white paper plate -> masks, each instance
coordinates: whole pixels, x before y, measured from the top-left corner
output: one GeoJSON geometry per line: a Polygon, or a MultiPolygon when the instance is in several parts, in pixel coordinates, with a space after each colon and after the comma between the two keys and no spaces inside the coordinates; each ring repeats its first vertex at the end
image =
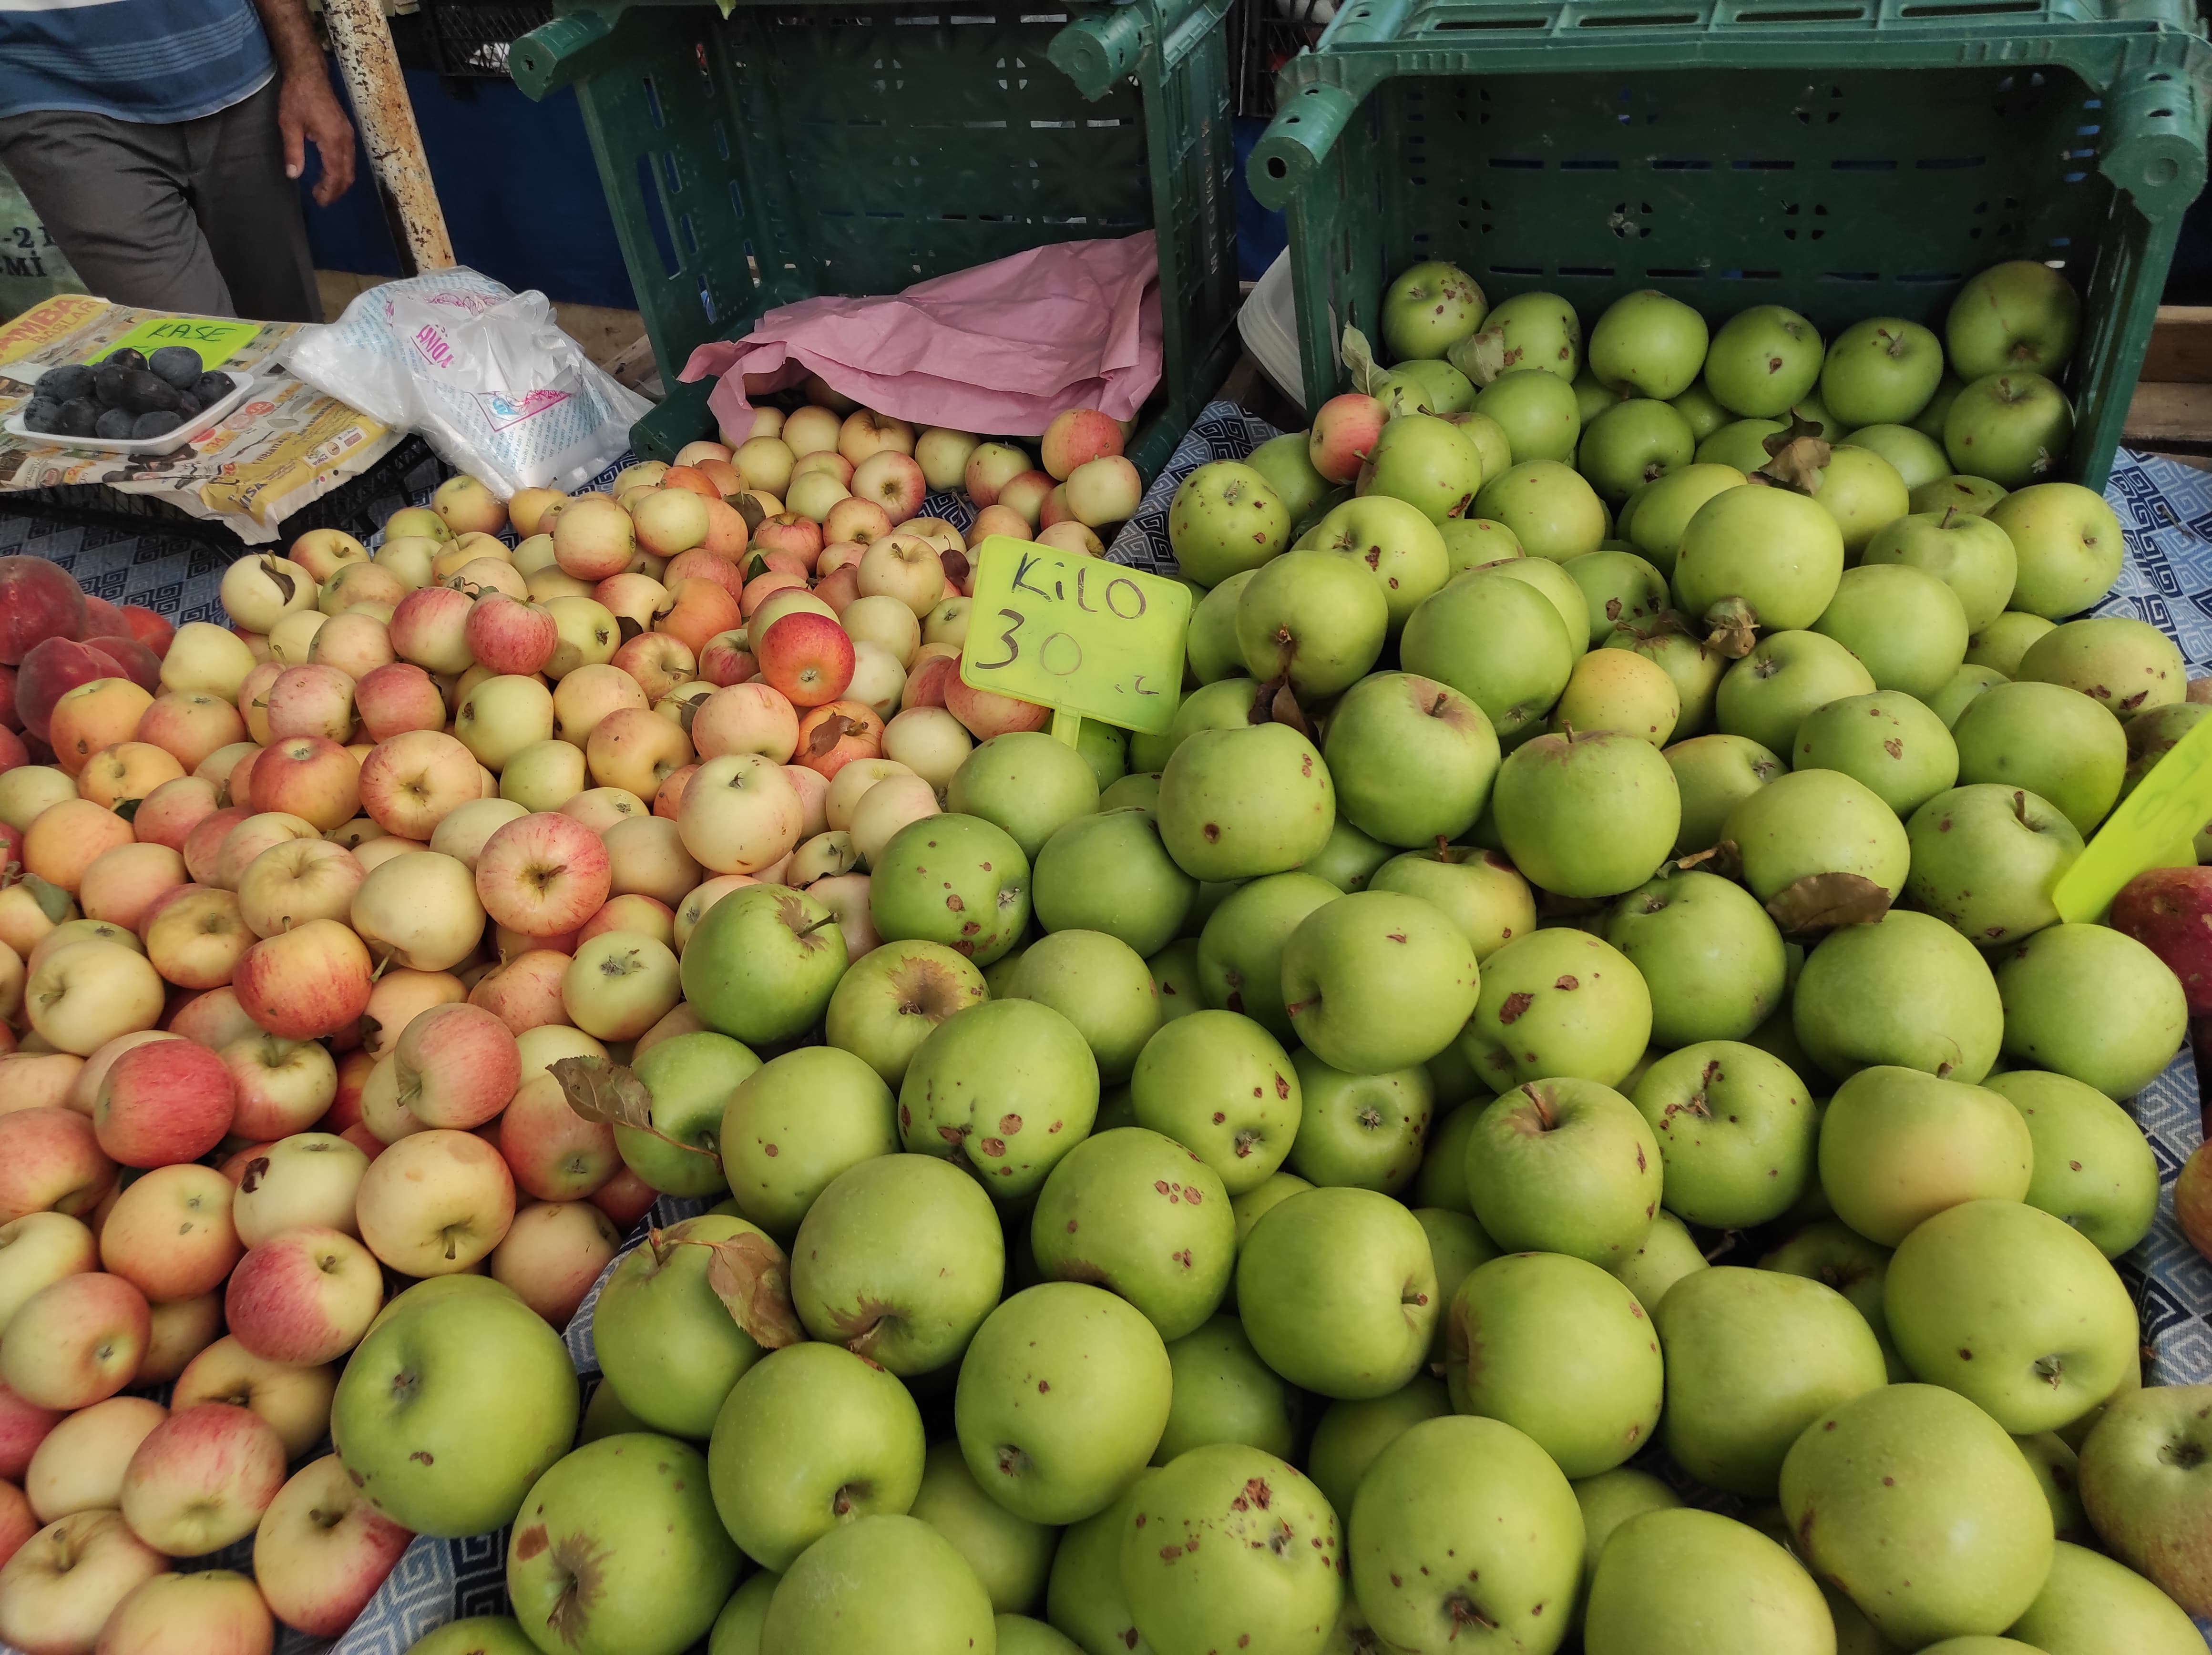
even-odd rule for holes
{"type": "MultiPolygon", "coordinates": [[[[255,382],[252,374],[218,368],[208,372],[224,375],[234,385],[228,394],[169,432],[148,439],[106,440],[92,437],[65,437],[54,433],[31,430],[24,425],[20,406],[0,426],[8,434],[39,443],[80,450],[131,456],[167,454],[217,423],[246,399],[255,382]]],[[[52,363],[39,367],[10,364],[9,377],[20,379],[26,372],[33,379],[52,363]]]]}

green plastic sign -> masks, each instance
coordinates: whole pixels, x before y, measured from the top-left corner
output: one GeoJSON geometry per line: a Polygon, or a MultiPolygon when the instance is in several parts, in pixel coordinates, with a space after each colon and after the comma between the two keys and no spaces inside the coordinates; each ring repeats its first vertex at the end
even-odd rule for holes
{"type": "Polygon", "coordinates": [[[2192,838],[2212,820],[2212,718],[2196,724],[2113,811],[2054,888],[2053,901],[2063,920],[2078,923],[2100,920],[2120,889],[2132,878],[2154,867],[2194,864],[2192,838]]]}
{"type": "Polygon", "coordinates": [[[156,349],[170,346],[187,346],[199,352],[204,368],[215,368],[253,341],[264,324],[257,321],[190,317],[163,317],[146,319],[106,349],[135,349],[149,356],[156,349]]]}
{"type": "Polygon", "coordinates": [[[1071,742],[1083,717],[1143,733],[1164,733],[1178,708],[1192,593],[1182,583],[1112,563],[1005,536],[991,536],[979,546],[969,630],[961,660],[961,677],[970,687],[1055,708],[1054,735],[1071,742]]]}

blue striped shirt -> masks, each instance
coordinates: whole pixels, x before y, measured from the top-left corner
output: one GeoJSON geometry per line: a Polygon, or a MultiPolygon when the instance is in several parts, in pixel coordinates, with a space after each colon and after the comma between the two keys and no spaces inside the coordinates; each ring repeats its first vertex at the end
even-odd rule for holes
{"type": "Polygon", "coordinates": [[[0,117],[40,111],[87,112],[138,123],[172,124],[211,114],[249,98],[274,76],[274,61],[252,0],[0,0],[0,117]]]}

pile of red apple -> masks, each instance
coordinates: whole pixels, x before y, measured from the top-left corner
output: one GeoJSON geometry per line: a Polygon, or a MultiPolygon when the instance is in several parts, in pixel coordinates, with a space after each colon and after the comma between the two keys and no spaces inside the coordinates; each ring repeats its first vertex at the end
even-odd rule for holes
{"type": "MultiPolygon", "coordinates": [[[[318,1636],[346,1628],[411,1537],[358,1496],[334,1454],[300,1463],[325,1436],[339,1365],[407,1280],[485,1270],[558,1329],[656,1195],[546,1073],[562,1056],[636,1053],[702,1024],[678,996],[676,955],[708,907],[734,888],[789,878],[793,848],[831,824],[877,845],[922,809],[912,800],[854,821],[859,781],[913,772],[928,803],[975,741],[1042,724],[1046,710],[967,689],[954,670],[966,627],[967,547],[998,532],[1093,554],[1142,491],[1115,421],[1089,410],[1061,415],[1042,441],[1042,471],[1012,445],[815,405],[760,413],[738,449],[708,442],[620,476],[615,497],[532,491],[504,504],[466,476],[391,519],[376,555],[334,530],[233,564],[221,587],[232,628],[114,608],[38,558],[0,558],[0,1565],[42,1529],[38,1564],[0,1579],[0,1640],[29,1651],[265,1651],[274,1619],[318,1636]],[[781,767],[798,811],[683,810],[687,785],[763,755],[781,767]],[[254,1580],[168,1567],[254,1536],[254,1580]],[[964,488],[980,509],[969,533],[918,514],[928,488],[964,488]],[[172,1384],[167,1408],[137,1393],[172,1384]]],[[[866,885],[849,855],[804,877],[839,912],[855,959],[872,944],[866,885]]]]}

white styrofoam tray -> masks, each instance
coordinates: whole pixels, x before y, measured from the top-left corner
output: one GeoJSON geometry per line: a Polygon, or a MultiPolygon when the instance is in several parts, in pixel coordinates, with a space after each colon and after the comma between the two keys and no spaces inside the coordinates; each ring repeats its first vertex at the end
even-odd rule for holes
{"type": "Polygon", "coordinates": [[[1283,395],[1297,407],[1306,406],[1296,326],[1296,308],[1287,249],[1271,264],[1238,311],[1237,325],[1245,348],[1283,395]]]}
{"type": "MultiPolygon", "coordinates": [[[[233,388],[228,394],[167,433],[147,439],[107,440],[93,437],[64,437],[57,433],[31,430],[24,425],[20,407],[0,423],[0,428],[10,435],[40,443],[127,456],[157,455],[172,452],[219,422],[242,403],[251,392],[254,381],[252,374],[217,368],[207,372],[222,374],[231,381],[233,388]]],[[[9,378],[21,379],[27,373],[27,384],[56,363],[9,365],[9,378]]]]}

